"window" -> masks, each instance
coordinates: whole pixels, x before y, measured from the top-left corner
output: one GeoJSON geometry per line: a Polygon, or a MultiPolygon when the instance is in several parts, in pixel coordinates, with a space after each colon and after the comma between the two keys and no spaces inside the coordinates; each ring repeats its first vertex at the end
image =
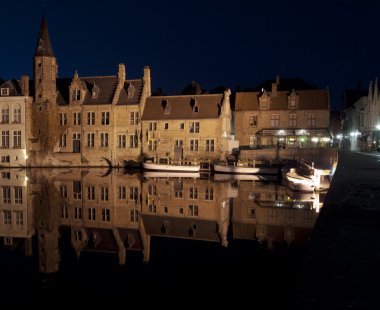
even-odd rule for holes
{"type": "Polygon", "coordinates": [[[102,112],[102,117],[101,124],[104,125],[109,125],[110,123],[110,113],[108,112],[102,112]]]}
{"type": "Polygon", "coordinates": [[[10,204],[11,202],[11,190],[9,186],[4,186],[2,191],[3,193],[3,203],[6,204],[10,204]]]}
{"type": "Polygon", "coordinates": [[[197,106],[194,106],[194,112],[197,113],[199,112],[199,106],[195,105],[197,106]]]}
{"type": "Polygon", "coordinates": [[[296,107],[296,100],[294,99],[290,99],[289,104],[289,109],[295,109],[296,107]]]}
{"type": "Polygon", "coordinates": [[[137,148],[138,146],[138,136],[136,135],[130,135],[130,148],[137,148]]]}
{"type": "Polygon", "coordinates": [[[198,151],[198,140],[196,139],[191,139],[190,142],[190,151],[198,151]]]}
{"type": "Polygon", "coordinates": [[[294,223],[295,221],[295,215],[294,210],[288,209],[286,209],[285,212],[285,223],[294,223]]]}
{"type": "Polygon", "coordinates": [[[255,208],[248,208],[248,219],[255,219],[255,208]]]}
{"type": "Polygon", "coordinates": [[[126,135],[118,135],[117,140],[118,138],[117,147],[120,148],[125,148],[126,146],[126,135]]]}
{"type": "Polygon", "coordinates": [[[110,222],[110,209],[106,208],[103,208],[102,211],[102,221],[110,222]]]}
{"type": "Polygon", "coordinates": [[[205,151],[208,152],[214,152],[214,139],[206,139],[205,151]]]}
{"type": "Polygon", "coordinates": [[[8,155],[4,155],[6,156],[1,156],[1,162],[4,163],[9,163],[10,161],[10,156],[8,155]]]}
{"type": "Polygon", "coordinates": [[[253,115],[255,116],[250,116],[249,119],[249,126],[252,127],[257,127],[257,115],[253,115]]]}
{"type": "Polygon", "coordinates": [[[190,122],[189,125],[189,132],[192,133],[199,133],[200,125],[200,123],[198,122],[190,122]]]}
{"type": "Polygon", "coordinates": [[[15,108],[14,107],[13,114],[13,122],[16,123],[21,123],[21,108],[19,107],[15,108]]]}
{"type": "Polygon", "coordinates": [[[175,146],[180,147],[184,146],[183,145],[183,140],[182,139],[180,140],[175,140],[175,146]]]}
{"type": "Polygon", "coordinates": [[[180,130],[184,130],[185,126],[185,124],[184,123],[180,123],[180,130]]]}
{"type": "Polygon", "coordinates": [[[149,140],[148,145],[149,152],[150,151],[156,151],[157,149],[157,141],[155,140],[149,140]]]}
{"type": "Polygon", "coordinates": [[[213,188],[206,188],[205,191],[205,200],[207,200],[212,201],[213,199],[213,188]]]}
{"type": "Polygon", "coordinates": [[[138,125],[139,121],[139,112],[133,111],[131,112],[130,113],[130,125],[138,125]]]}
{"type": "Polygon", "coordinates": [[[138,194],[139,196],[138,189],[137,187],[130,187],[130,200],[133,201],[137,201],[138,199],[138,194]]]}
{"type": "Polygon", "coordinates": [[[148,208],[148,212],[151,213],[156,213],[156,205],[153,203],[149,203],[148,208]]]}
{"type": "Polygon", "coordinates": [[[261,98],[263,99],[259,98],[261,99],[260,101],[260,105],[261,109],[267,109],[269,108],[268,99],[266,98],[261,98]]]}
{"type": "Polygon", "coordinates": [[[94,84],[93,88],[92,89],[92,98],[97,98],[100,90],[98,86],[94,84]]]}
{"type": "Polygon", "coordinates": [[[74,218],[77,219],[82,219],[82,208],[80,207],[75,207],[74,210],[74,218]]]}
{"type": "Polygon", "coordinates": [[[178,189],[174,191],[174,197],[177,199],[182,199],[183,197],[183,191],[180,189],[178,189]]]}
{"type": "Polygon", "coordinates": [[[133,98],[135,91],[136,90],[134,86],[130,83],[130,84],[127,90],[128,94],[128,98],[133,98]]]}
{"type": "Polygon", "coordinates": [[[95,125],[95,112],[87,112],[87,125],[95,125]]]}
{"type": "Polygon", "coordinates": [[[59,146],[63,148],[65,148],[67,144],[67,138],[66,134],[61,134],[60,137],[59,146]]]}
{"type": "Polygon", "coordinates": [[[278,128],[279,126],[279,115],[272,115],[270,116],[271,124],[271,128],[278,128]]]}
{"type": "Polygon", "coordinates": [[[95,187],[93,186],[88,186],[87,189],[87,199],[89,200],[93,200],[91,201],[95,200],[95,187]]]}
{"type": "Polygon", "coordinates": [[[3,124],[8,123],[9,123],[9,111],[8,106],[4,106],[3,108],[2,106],[1,113],[1,121],[3,124]]]}
{"type": "Polygon", "coordinates": [[[192,199],[198,199],[198,189],[195,187],[190,187],[189,190],[189,198],[192,199]]]}
{"type": "Polygon", "coordinates": [[[108,133],[101,133],[100,142],[100,146],[103,147],[108,147],[108,133]]]}
{"type": "Polygon", "coordinates": [[[94,208],[89,208],[88,211],[88,220],[93,221],[97,220],[96,219],[96,209],[94,208]]]}
{"type": "Polygon", "coordinates": [[[16,211],[15,213],[16,221],[16,225],[23,225],[23,213],[20,211],[16,211]]]}
{"type": "Polygon", "coordinates": [[[80,89],[75,89],[74,92],[73,97],[74,101],[80,101],[81,99],[81,93],[80,89]]]}
{"type": "Polygon", "coordinates": [[[148,196],[155,196],[156,194],[156,186],[154,185],[149,185],[148,190],[148,196]]]}
{"type": "Polygon", "coordinates": [[[149,131],[156,131],[157,127],[157,123],[155,122],[149,122],[149,131]]]}
{"type": "Polygon", "coordinates": [[[67,199],[67,186],[65,185],[61,185],[60,188],[61,197],[65,199],[67,199]]]}
{"type": "Polygon", "coordinates": [[[13,147],[16,148],[21,148],[21,131],[13,131],[13,147]]]}
{"type": "Polygon", "coordinates": [[[82,195],[81,197],[81,190],[82,192],[81,185],[81,181],[73,181],[73,199],[81,199],[82,195]]]}
{"type": "Polygon", "coordinates": [[[198,205],[189,205],[188,208],[189,212],[189,216],[197,216],[199,215],[198,210],[198,205]]]}
{"type": "Polygon", "coordinates": [[[68,216],[68,207],[66,206],[61,206],[61,218],[66,218],[67,220],[68,216]]]}
{"type": "Polygon", "coordinates": [[[108,201],[108,187],[101,187],[101,201],[108,201]]]}
{"type": "Polygon", "coordinates": [[[277,219],[277,210],[272,208],[269,208],[268,211],[268,220],[272,222],[276,221],[277,219]]]}
{"type": "Polygon", "coordinates": [[[81,125],[81,113],[79,112],[74,112],[73,115],[73,124],[76,125],[81,125]]]}
{"type": "Polygon", "coordinates": [[[4,179],[10,179],[10,172],[2,172],[1,174],[1,178],[4,179]]]}
{"type": "Polygon", "coordinates": [[[9,96],[9,88],[1,88],[1,96],[9,96]]]}
{"type": "Polygon", "coordinates": [[[118,189],[118,199],[126,199],[126,187],[122,186],[119,186],[118,189]]]}
{"type": "Polygon", "coordinates": [[[22,187],[15,187],[14,190],[15,200],[15,204],[22,204],[23,202],[22,187]]]}
{"type": "Polygon", "coordinates": [[[67,125],[67,117],[66,113],[60,113],[60,124],[61,126],[66,125],[67,125]]]}
{"type": "Polygon", "coordinates": [[[310,127],[316,127],[316,117],[315,113],[309,113],[307,116],[307,126],[310,127]]]}
{"type": "Polygon", "coordinates": [[[256,147],[257,143],[257,138],[254,136],[249,136],[249,142],[250,148],[252,148],[256,147]]]}
{"type": "Polygon", "coordinates": [[[169,123],[165,122],[164,125],[164,129],[167,130],[168,130],[169,126],[169,123]]]}
{"type": "Polygon", "coordinates": [[[6,225],[10,225],[12,222],[12,216],[11,211],[4,211],[4,224],[6,225]]]}
{"type": "Polygon", "coordinates": [[[179,210],[179,214],[184,214],[184,211],[182,207],[180,207],[179,210]]]}
{"type": "Polygon", "coordinates": [[[295,114],[290,114],[289,117],[289,122],[288,124],[290,128],[296,128],[297,126],[297,115],[295,114]]]}
{"type": "Polygon", "coordinates": [[[168,207],[164,207],[164,213],[168,213],[168,207]]]}
{"type": "Polygon", "coordinates": [[[130,221],[133,222],[138,222],[139,215],[139,211],[135,209],[131,209],[133,210],[130,210],[130,221]]]}
{"type": "Polygon", "coordinates": [[[95,134],[93,133],[88,133],[87,136],[87,147],[94,147],[95,134]]]}

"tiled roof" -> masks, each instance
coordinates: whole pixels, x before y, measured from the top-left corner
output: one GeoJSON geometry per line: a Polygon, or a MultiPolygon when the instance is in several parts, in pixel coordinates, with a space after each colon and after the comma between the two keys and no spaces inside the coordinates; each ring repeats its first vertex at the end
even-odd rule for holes
{"type": "Polygon", "coordinates": [[[218,230],[218,223],[215,221],[196,218],[187,218],[162,216],[143,214],[142,218],[144,225],[147,234],[153,236],[161,236],[200,240],[220,242],[218,230]]]}
{"type": "MultiPolygon", "coordinates": [[[[299,97],[299,101],[298,110],[317,109],[328,109],[329,105],[329,98],[328,91],[323,89],[309,90],[299,90],[295,90],[299,97]]],[[[259,110],[259,97],[261,94],[261,92],[236,92],[235,111],[248,111],[259,110]]],[[[287,90],[285,91],[277,91],[277,96],[271,96],[270,101],[270,110],[288,110],[288,96],[292,90],[287,90]]]]}
{"type": "MultiPolygon", "coordinates": [[[[8,88],[9,90],[9,95],[7,96],[20,96],[22,95],[21,90],[21,82],[16,80],[11,80],[7,81],[3,81],[1,84],[0,82],[0,88],[8,88]]],[[[1,97],[1,92],[0,95],[1,97]]]]}
{"type": "Polygon", "coordinates": [[[145,106],[142,117],[142,120],[155,120],[166,119],[170,120],[179,119],[207,119],[218,118],[220,113],[220,106],[221,106],[224,94],[205,94],[203,95],[192,95],[170,96],[148,97],[145,106]],[[170,104],[170,112],[165,114],[165,105],[170,104]],[[197,103],[199,109],[196,113],[193,108],[194,103],[197,103]]]}
{"type": "MultiPolygon", "coordinates": [[[[99,76],[95,77],[79,77],[79,79],[85,83],[87,90],[83,101],[83,105],[112,104],[118,81],[116,76],[99,76]],[[92,97],[92,90],[95,84],[99,89],[99,95],[95,98],[92,97]]],[[[123,88],[120,93],[117,103],[119,105],[138,104],[140,99],[143,85],[142,78],[138,80],[126,80],[123,88]],[[128,88],[131,83],[135,89],[133,96],[134,97],[128,98],[128,88]]],[[[57,101],[58,105],[65,105],[69,104],[70,100],[69,94],[70,88],[69,88],[72,82],[72,78],[61,78],[57,80],[57,88],[58,92],[57,101]]]]}

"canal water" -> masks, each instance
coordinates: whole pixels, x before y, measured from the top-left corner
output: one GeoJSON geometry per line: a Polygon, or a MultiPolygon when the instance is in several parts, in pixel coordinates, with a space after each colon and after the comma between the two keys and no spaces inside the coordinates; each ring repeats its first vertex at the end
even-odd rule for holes
{"type": "Polygon", "coordinates": [[[3,304],[22,305],[42,305],[53,300],[63,305],[81,302],[91,305],[154,301],[169,306],[179,299],[188,306],[199,307],[201,302],[207,301],[219,306],[231,301],[236,305],[264,303],[265,307],[280,306],[284,309],[290,308],[298,273],[314,226],[328,189],[328,182],[324,182],[319,192],[305,193],[290,191],[277,176],[255,176],[240,178],[227,175],[142,173],[138,171],[91,169],[1,169],[0,240],[0,288],[3,304]]]}

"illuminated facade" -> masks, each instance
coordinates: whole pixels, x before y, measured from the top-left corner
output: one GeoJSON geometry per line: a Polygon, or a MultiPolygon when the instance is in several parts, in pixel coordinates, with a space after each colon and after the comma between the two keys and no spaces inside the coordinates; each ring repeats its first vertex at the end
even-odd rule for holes
{"type": "Polygon", "coordinates": [[[236,92],[235,115],[235,135],[241,146],[248,148],[275,147],[283,148],[329,146],[331,138],[329,131],[329,117],[330,113],[329,102],[329,93],[327,89],[319,89],[299,79],[281,79],[277,76],[276,80],[264,82],[262,85],[258,86],[256,91],[248,92],[236,92]]]}

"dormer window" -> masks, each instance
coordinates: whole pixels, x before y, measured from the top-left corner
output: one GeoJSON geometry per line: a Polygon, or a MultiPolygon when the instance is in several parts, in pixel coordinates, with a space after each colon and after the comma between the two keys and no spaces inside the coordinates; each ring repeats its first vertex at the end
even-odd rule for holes
{"type": "Polygon", "coordinates": [[[1,96],[9,96],[9,88],[1,88],[1,96]]]}
{"type": "Polygon", "coordinates": [[[128,89],[127,88],[128,94],[128,98],[133,98],[134,96],[135,90],[136,90],[134,86],[130,83],[128,89]]]}
{"type": "Polygon", "coordinates": [[[94,84],[93,88],[92,89],[92,98],[97,98],[99,94],[99,88],[98,86],[94,84]]]}
{"type": "Polygon", "coordinates": [[[288,96],[288,109],[293,109],[293,110],[298,108],[299,95],[296,93],[294,89],[293,88],[291,92],[288,96]]]}
{"type": "Polygon", "coordinates": [[[260,97],[259,98],[260,108],[261,110],[265,110],[270,109],[270,97],[267,93],[264,89],[260,97]]]}
{"type": "Polygon", "coordinates": [[[171,106],[168,100],[164,100],[163,99],[162,104],[164,108],[164,114],[170,114],[171,112],[171,106]]]}
{"type": "Polygon", "coordinates": [[[192,110],[194,113],[198,113],[199,111],[199,104],[197,100],[196,102],[196,100],[192,98],[190,102],[190,103],[192,110]]]}
{"type": "Polygon", "coordinates": [[[74,92],[74,101],[80,101],[81,99],[81,93],[80,89],[75,89],[74,92]]]}

